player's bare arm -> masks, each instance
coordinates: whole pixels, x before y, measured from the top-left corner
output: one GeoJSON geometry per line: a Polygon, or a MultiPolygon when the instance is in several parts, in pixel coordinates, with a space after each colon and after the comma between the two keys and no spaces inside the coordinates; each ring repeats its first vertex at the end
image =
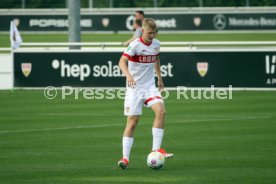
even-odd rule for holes
{"type": "Polygon", "coordinates": [[[128,59],[126,56],[122,56],[119,62],[119,66],[125,76],[126,76],[127,80],[127,85],[130,87],[134,88],[136,84],[135,80],[133,78],[130,73],[128,69],[127,63],[128,59]]]}
{"type": "Polygon", "coordinates": [[[157,77],[158,81],[157,82],[158,87],[160,91],[164,89],[164,85],[161,74],[160,65],[160,61],[159,58],[157,62],[155,62],[155,70],[157,77]]]}
{"type": "Polygon", "coordinates": [[[127,41],[122,43],[122,45],[127,46],[138,37],[134,36],[132,37],[128,40],[127,41]]]}

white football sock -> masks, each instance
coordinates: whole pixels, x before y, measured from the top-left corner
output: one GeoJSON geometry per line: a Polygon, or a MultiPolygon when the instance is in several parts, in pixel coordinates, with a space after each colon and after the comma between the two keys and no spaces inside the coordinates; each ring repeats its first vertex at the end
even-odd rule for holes
{"type": "Polygon", "coordinates": [[[163,137],[164,131],[164,129],[158,128],[154,128],[153,126],[152,131],[153,139],[152,150],[156,150],[160,149],[163,137]]]}
{"type": "Polygon", "coordinates": [[[123,137],[122,143],[123,149],[123,158],[125,158],[129,161],[130,152],[134,141],[134,138],[132,137],[123,137]]]}

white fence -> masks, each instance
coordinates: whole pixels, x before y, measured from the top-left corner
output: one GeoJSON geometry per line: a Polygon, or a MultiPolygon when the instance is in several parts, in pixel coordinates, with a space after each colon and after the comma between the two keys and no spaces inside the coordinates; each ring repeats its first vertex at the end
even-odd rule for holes
{"type": "MultiPolygon", "coordinates": [[[[180,49],[196,49],[201,47],[204,46],[204,48],[214,48],[225,49],[229,48],[233,49],[233,47],[239,48],[242,47],[243,49],[247,46],[251,48],[276,48],[276,41],[215,41],[211,42],[161,42],[161,50],[163,46],[168,47],[176,47],[180,49]]],[[[78,43],[74,42],[61,42],[55,43],[45,42],[43,43],[22,43],[21,48],[19,49],[26,48],[32,48],[30,49],[38,48],[53,49],[63,47],[64,49],[69,47],[70,46],[81,46],[87,49],[90,48],[95,48],[95,47],[104,49],[118,47],[126,48],[122,44],[122,42],[82,42],[78,43]]]]}

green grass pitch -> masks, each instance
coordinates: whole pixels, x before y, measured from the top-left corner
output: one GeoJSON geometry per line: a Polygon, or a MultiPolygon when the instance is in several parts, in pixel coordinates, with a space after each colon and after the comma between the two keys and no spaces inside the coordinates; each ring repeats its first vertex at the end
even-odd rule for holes
{"type": "MultiPolygon", "coordinates": [[[[117,162],[121,157],[121,142],[125,121],[123,114],[123,100],[86,100],[82,98],[75,100],[72,96],[62,101],[60,95],[55,100],[48,100],[43,96],[43,91],[17,90],[14,91],[0,91],[0,183],[7,184],[30,183],[36,184],[71,183],[104,184],[115,183],[126,184],[133,183],[142,184],[146,183],[167,184],[187,184],[253,184],[276,183],[276,96],[276,92],[256,92],[250,91],[234,92],[232,100],[176,100],[176,92],[171,92],[170,98],[166,100],[166,127],[163,147],[175,154],[175,158],[167,161],[164,167],[159,171],[152,170],[146,166],[146,157],[151,148],[151,129],[153,118],[151,110],[145,108],[136,132],[129,170],[121,171],[117,166],[117,162]]],[[[157,37],[162,41],[276,41],[276,33],[248,33],[226,34],[190,34],[161,34],[157,37]]],[[[24,42],[66,42],[68,39],[66,34],[22,34],[24,42]]],[[[120,34],[108,35],[106,34],[82,34],[82,42],[107,42],[114,41],[119,42],[127,40],[131,35],[127,34],[120,34]]],[[[9,47],[9,34],[0,33],[0,47],[9,47]]]]}
{"type": "Polygon", "coordinates": [[[121,142],[125,121],[123,114],[123,100],[116,99],[112,100],[87,100],[83,98],[76,100],[71,96],[62,101],[60,94],[53,100],[47,100],[44,96],[42,90],[33,91],[29,90],[24,91],[17,90],[13,91],[0,91],[0,184],[38,184],[48,184],[52,183],[67,184],[75,183],[82,184],[127,184],[131,183],[142,184],[148,183],[165,184],[215,184],[229,184],[276,183],[276,177],[276,92],[233,92],[233,100],[176,100],[176,92],[171,92],[169,98],[165,101],[167,113],[165,135],[163,143],[163,147],[175,154],[175,158],[166,161],[165,167],[158,171],[148,168],[146,164],[146,157],[151,148],[151,130],[153,115],[150,109],[143,108],[143,115],[137,128],[132,152],[130,165],[128,170],[122,170],[117,167],[117,162],[121,155],[121,142]]]}

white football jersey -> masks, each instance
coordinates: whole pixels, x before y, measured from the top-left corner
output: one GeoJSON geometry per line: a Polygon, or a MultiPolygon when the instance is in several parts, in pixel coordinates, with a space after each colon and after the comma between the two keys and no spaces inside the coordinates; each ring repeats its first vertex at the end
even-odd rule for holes
{"type": "Polygon", "coordinates": [[[154,63],[157,62],[159,57],[160,43],[157,39],[153,39],[151,43],[150,44],[146,44],[142,39],[142,37],[140,37],[131,42],[127,49],[124,51],[123,56],[124,56],[128,57],[128,69],[130,73],[136,82],[136,87],[141,88],[147,88],[155,86],[154,71],[154,63]]]}

